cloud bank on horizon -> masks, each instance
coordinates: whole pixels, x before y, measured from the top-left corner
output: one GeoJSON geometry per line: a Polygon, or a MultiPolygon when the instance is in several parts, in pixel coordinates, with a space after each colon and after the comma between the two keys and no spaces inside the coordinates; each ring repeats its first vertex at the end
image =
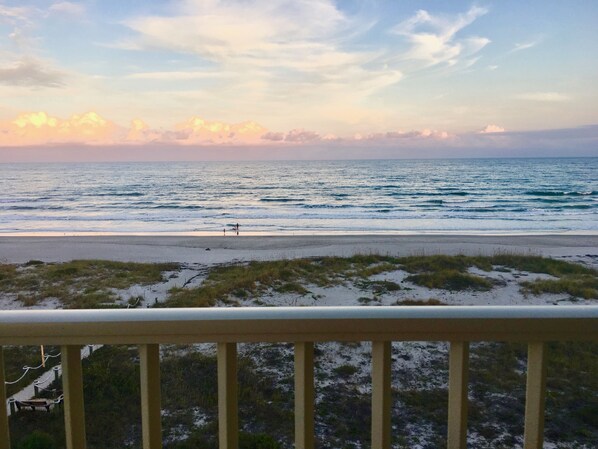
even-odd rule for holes
{"type": "Polygon", "coordinates": [[[598,58],[592,57],[597,39],[598,3],[582,2],[573,7],[565,2],[483,2],[458,1],[445,5],[427,1],[334,0],[198,0],[129,2],[101,1],[8,0],[0,2],[0,129],[0,148],[76,146],[127,147],[298,147],[326,148],[351,147],[354,157],[367,157],[371,145],[400,149],[447,148],[455,155],[488,155],[487,149],[527,148],[529,156],[555,153],[560,146],[562,155],[598,155],[598,138],[594,124],[598,124],[598,58]]]}

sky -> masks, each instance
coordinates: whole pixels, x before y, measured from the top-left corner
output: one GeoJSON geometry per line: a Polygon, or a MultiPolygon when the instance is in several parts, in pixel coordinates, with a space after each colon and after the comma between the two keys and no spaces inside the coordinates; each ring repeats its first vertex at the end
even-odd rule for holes
{"type": "Polygon", "coordinates": [[[501,0],[479,2],[407,0],[159,0],[19,1],[0,0],[0,161],[258,159],[544,156],[598,156],[598,2],[594,0],[501,0]]]}

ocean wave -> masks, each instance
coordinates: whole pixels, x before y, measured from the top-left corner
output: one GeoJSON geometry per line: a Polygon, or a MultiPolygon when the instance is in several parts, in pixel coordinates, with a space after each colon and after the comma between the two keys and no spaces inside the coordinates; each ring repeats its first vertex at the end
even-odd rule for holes
{"type": "Polygon", "coordinates": [[[162,209],[183,210],[201,210],[206,208],[201,206],[195,205],[156,205],[151,207],[151,209],[162,209]]]}
{"type": "Polygon", "coordinates": [[[98,193],[92,192],[88,192],[90,193],[85,193],[81,194],[84,196],[99,197],[138,197],[145,196],[145,193],[141,192],[102,192],[98,193]]]}
{"type": "Polygon", "coordinates": [[[598,194],[598,191],[571,191],[549,190],[532,190],[523,192],[525,195],[540,196],[590,196],[598,194]]]}
{"type": "Polygon", "coordinates": [[[62,206],[9,206],[7,207],[0,208],[0,210],[15,211],[35,211],[40,210],[38,211],[59,210],[65,210],[69,209],[62,206]]]}
{"type": "Polygon", "coordinates": [[[278,202],[283,203],[296,202],[305,201],[305,198],[300,198],[274,197],[268,197],[264,198],[260,198],[259,202],[278,202]]]}

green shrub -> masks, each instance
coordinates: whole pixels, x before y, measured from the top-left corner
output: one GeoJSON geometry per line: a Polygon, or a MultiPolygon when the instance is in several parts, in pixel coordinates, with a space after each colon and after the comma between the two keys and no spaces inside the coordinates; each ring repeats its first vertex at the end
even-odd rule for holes
{"type": "Polygon", "coordinates": [[[34,431],[34,432],[22,439],[19,445],[19,449],[54,449],[57,447],[55,441],[52,436],[44,432],[38,431],[34,431]]]}
{"type": "Polygon", "coordinates": [[[239,449],[282,449],[282,446],[275,440],[271,437],[265,434],[254,434],[243,432],[241,432],[239,436],[239,449]]]}
{"type": "Polygon", "coordinates": [[[407,277],[406,280],[427,288],[444,289],[454,291],[470,290],[483,291],[490,290],[493,286],[492,282],[484,278],[467,273],[463,273],[453,269],[448,269],[429,273],[425,273],[415,274],[407,277]]]}

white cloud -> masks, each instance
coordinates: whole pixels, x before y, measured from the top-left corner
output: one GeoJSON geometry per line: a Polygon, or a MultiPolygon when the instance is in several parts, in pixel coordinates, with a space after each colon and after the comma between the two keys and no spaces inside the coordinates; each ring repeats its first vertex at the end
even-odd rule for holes
{"type": "Polygon", "coordinates": [[[571,97],[565,94],[557,92],[529,92],[516,95],[515,98],[522,100],[538,102],[566,102],[571,100],[571,97]]]}
{"type": "Polygon", "coordinates": [[[489,124],[483,129],[478,132],[481,134],[486,134],[501,133],[505,132],[505,128],[499,126],[494,124],[489,124]]]}
{"type": "Polygon", "coordinates": [[[6,65],[0,65],[0,84],[19,86],[38,87],[60,87],[64,85],[65,74],[51,67],[46,63],[31,57],[24,57],[6,65]]]}
{"type": "Polygon", "coordinates": [[[541,41],[541,39],[535,39],[537,40],[533,40],[525,42],[519,43],[515,43],[514,47],[511,49],[509,53],[513,53],[532,48],[539,44],[541,41]]]}
{"type": "Polygon", "coordinates": [[[85,13],[85,7],[80,3],[76,3],[68,1],[62,1],[52,4],[49,8],[49,12],[59,14],[64,14],[74,16],[83,16],[85,13]]]}
{"type": "Polygon", "coordinates": [[[219,78],[223,78],[223,73],[220,73],[212,71],[172,71],[168,72],[142,72],[130,74],[124,77],[130,79],[137,79],[159,81],[173,81],[195,80],[219,78]]]}
{"type": "Polygon", "coordinates": [[[162,81],[167,82],[188,81],[194,97],[201,97],[202,104],[219,105],[220,110],[211,110],[209,114],[220,115],[228,106],[228,115],[233,109],[238,117],[259,115],[256,106],[262,111],[277,111],[277,117],[285,116],[292,120],[299,109],[308,117],[301,126],[325,126],[322,122],[343,121],[327,113],[325,109],[340,111],[359,111],[359,117],[371,115],[368,105],[369,97],[401,80],[404,74],[395,64],[386,65],[386,49],[353,45],[370,23],[362,17],[352,17],[340,10],[332,0],[283,0],[275,2],[268,0],[213,0],[207,1],[187,0],[176,4],[169,15],[156,15],[136,17],[123,23],[136,33],[126,41],[108,45],[134,51],[152,51],[158,49],[187,54],[197,58],[194,69],[166,72],[130,73],[125,79],[162,81]]]}
{"type": "Polygon", "coordinates": [[[0,21],[11,23],[15,23],[19,22],[30,23],[29,17],[32,12],[31,8],[25,7],[12,7],[8,6],[0,5],[0,21]]]}
{"type": "Polygon", "coordinates": [[[391,30],[394,34],[404,37],[411,45],[409,50],[400,57],[404,59],[410,59],[423,62],[425,66],[431,66],[443,63],[452,66],[477,53],[491,41],[487,38],[475,36],[464,38],[457,36],[460,31],[488,12],[484,7],[472,6],[467,12],[451,16],[435,16],[424,10],[420,10],[412,17],[400,23],[391,30]]]}
{"type": "Polygon", "coordinates": [[[349,25],[350,21],[332,2],[325,0],[309,0],[298,2],[287,0],[276,2],[261,0],[228,2],[216,0],[205,1],[188,0],[181,3],[177,11],[171,16],[149,16],[128,20],[124,24],[140,34],[139,45],[146,48],[155,47],[196,54],[207,60],[225,62],[237,62],[244,58],[255,59],[254,63],[270,65],[287,64],[291,61],[300,62],[296,56],[309,56],[305,66],[318,66],[331,64],[330,56],[333,64],[350,62],[351,55],[342,53],[322,43],[349,25]]]}

